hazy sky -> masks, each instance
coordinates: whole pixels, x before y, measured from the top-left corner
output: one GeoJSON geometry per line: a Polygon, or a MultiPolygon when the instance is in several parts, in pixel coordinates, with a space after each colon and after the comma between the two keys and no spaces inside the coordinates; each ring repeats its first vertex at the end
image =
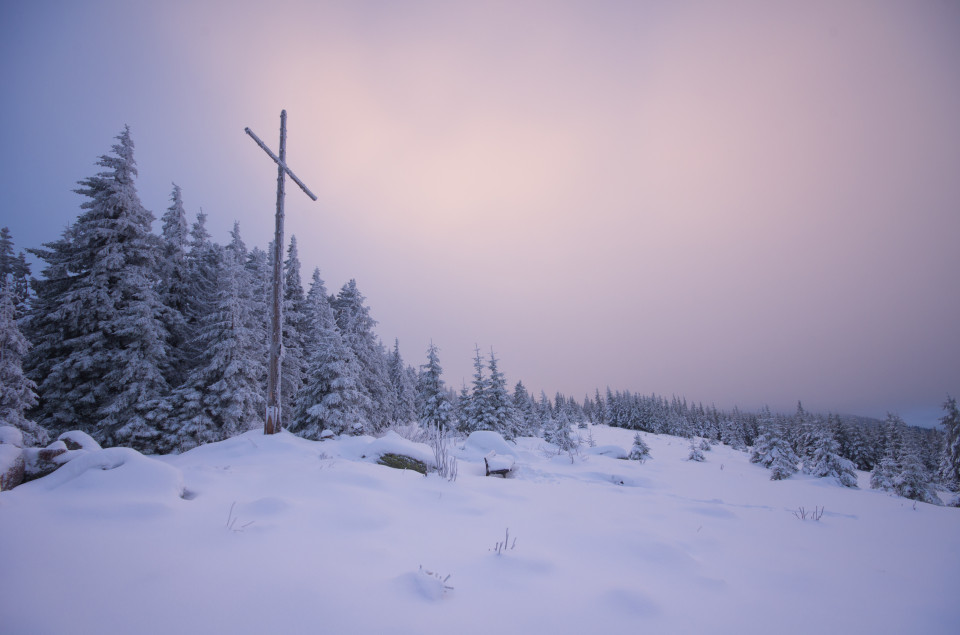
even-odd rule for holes
{"type": "Polygon", "coordinates": [[[95,162],[128,123],[136,145],[141,200],[158,218],[168,206],[172,180],[181,186],[189,214],[205,210],[213,236],[222,243],[236,218],[249,247],[272,239],[276,170],[243,130],[247,125],[276,149],[280,109],[288,109],[288,164],[320,198],[315,204],[288,181],[286,230],[297,235],[305,282],[318,265],[331,292],[355,277],[388,344],[398,337],[407,363],[422,364],[430,338],[440,347],[447,382],[457,387],[470,378],[474,344],[495,348],[509,382],[580,397],[598,387],[682,396],[716,406],[792,410],[799,398],[808,409],[880,416],[895,410],[914,423],[932,422],[948,392],[960,396],[960,5],[950,1],[660,2],[55,2],[0,3],[0,224],[10,226],[18,249],[55,239],[80,211],[74,183],[97,172],[95,162]]]}

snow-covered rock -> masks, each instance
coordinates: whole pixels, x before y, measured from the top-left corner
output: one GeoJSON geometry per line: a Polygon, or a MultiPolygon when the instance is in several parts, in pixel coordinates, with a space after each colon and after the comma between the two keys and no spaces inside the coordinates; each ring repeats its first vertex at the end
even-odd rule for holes
{"type": "Polygon", "coordinates": [[[378,459],[387,454],[394,454],[415,459],[431,467],[435,467],[435,459],[432,449],[425,444],[408,441],[392,430],[382,437],[371,442],[364,451],[368,459],[378,459]]]}
{"type": "Polygon", "coordinates": [[[21,430],[13,426],[0,426],[0,445],[5,444],[12,445],[21,448],[23,447],[23,435],[21,430]]]}
{"type": "Polygon", "coordinates": [[[159,460],[145,456],[133,449],[121,447],[113,447],[83,454],[47,476],[24,486],[36,487],[47,490],[62,489],[76,489],[80,491],[96,491],[99,495],[122,499],[126,498],[146,502],[152,497],[163,499],[179,498],[183,493],[184,489],[180,470],[159,460]]]}
{"type": "Polygon", "coordinates": [[[58,440],[43,448],[25,448],[24,453],[26,477],[30,479],[40,478],[55,471],[66,462],[68,451],[65,442],[58,440]]]}
{"type": "Polygon", "coordinates": [[[23,482],[25,470],[25,464],[23,454],[23,449],[13,444],[8,443],[0,444],[0,491],[12,489],[23,482]]]}
{"type": "Polygon", "coordinates": [[[87,433],[77,430],[65,432],[58,437],[58,440],[64,442],[68,450],[81,450],[94,451],[102,449],[98,442],[87,433]]]}

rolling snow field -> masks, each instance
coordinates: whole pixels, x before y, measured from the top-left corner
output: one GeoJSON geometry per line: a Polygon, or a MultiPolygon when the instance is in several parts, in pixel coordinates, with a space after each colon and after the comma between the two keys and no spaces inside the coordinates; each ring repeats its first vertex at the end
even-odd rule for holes
{"type": "MultiPolygon", "coordinates": [[[[689,462],[687,440],[643,433],[652,455],[644,464],[592,453],[584,445],[579,456],[557,455],[542,439],[524,438],[514,446],[516,468],[509,478],[483,476],[486,446],[456,442],[451,452],[459,458],[457,480],[377,465],[381,453],[403,451],[432,461],[430,448],[390,435],[380,440],[353,436],[317,443],[285,432],[268,437],[257,430],[176,456],[146,457],[124,447],[102,450],[78,457],[53,474],[0,494],[0,632],[7,634],[358,633],[510,634],[515,633],[960,633],[960,509],[918,503],[868,489],[868,473],[859,473],[860,490],[799,474],[776,483],[743,452],[716,445],[703,463],[689,462]]],[[[593,425],[595,444],[631,449],[634,432],[593,425]]]]}

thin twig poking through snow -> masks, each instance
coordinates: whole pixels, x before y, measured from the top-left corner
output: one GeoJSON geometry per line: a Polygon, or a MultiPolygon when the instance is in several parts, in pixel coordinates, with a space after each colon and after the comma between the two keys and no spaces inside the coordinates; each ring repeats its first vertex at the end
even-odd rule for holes
{"type": "Polygon", "coordinates": [[[237,526],[238,518],[233,515],[233,513],[236,502],[234,501],[230,507],[226,524],[227,529],[232,532],[242,532],[256,521],[251,520],[241,525],[237,526]]]}
{"type": "Polygon", "coordinates": [[[449,439],[445,430],[438,425],[433,430],[432,448],[434,452],[435,462],[438,474],[443,478],[451,482],[456,481],[458,469],[456,458],[449,455],[449,439]]]}
{"type": "Polygon", "coordinates": [[[493,550],[497,555],[501,555],[504,551],[509,550],[514,550],[516,543],[516,536],[511,544],[509,537],[509,528],[506,528],[504,541],[500,542],[498,541],[493,549],[493,550]]]}
{"type": "Polygon", "coordinates": [[[445,577],[441,577],[439,573],[431,571],[424,569],[421,564],[419,567],[419,571],[426,576],[434,578],[440,582],[445,590],[452,590],[455,588],[447,584],[447,583],[451,576],[451,574],[446,575],[445,577]]]}
{"type": "Polygon", "coordinates": [[[825,508],[815,506],[814,511],[808,511],[802,506],[792,513],[800,520],[805,520],[809,518],[815,521],[819,521],[823,516],[825,508]]]}

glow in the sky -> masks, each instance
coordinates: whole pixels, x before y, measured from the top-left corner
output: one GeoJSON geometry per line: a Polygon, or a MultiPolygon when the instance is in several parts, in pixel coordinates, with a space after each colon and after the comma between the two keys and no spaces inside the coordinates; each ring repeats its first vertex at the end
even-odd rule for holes
{"type": "Polygon", "coordinates": [[[249,245],[265,246],[272,235],[275,170],[242,130],[246,125],[275,147],[280,109],[289,110],[288,163],[320,198],[319,204],[288,188],[286,232],[298,235],[305,281],[317,265],[331,290],[356,277],[388,344],[398,336],[406,362],[419,366],[431,337],[439,346],[448,384],[469,380],[473,346],[495,347],[509,381],[580,397],[598,387],[680,395],[724,407],[793,409],[799,398],[811,410],[882,415],[891,409],[919,423],[932,421],[947,393],[960,393],[960,247],[960,5],[948,2],[537,2],[5,3],[0,10],[0,123],[5,148],[0,159],[0,215],[20,248],[54,239],[80,210],[74,182],[90,175],[124,124],[130,124],[137,149],[141,200],[158,216],[167,208],[171,180],[179,184],[190,212],[204,208],[214,237],[223,242],[236,218],[249,245]]]}

